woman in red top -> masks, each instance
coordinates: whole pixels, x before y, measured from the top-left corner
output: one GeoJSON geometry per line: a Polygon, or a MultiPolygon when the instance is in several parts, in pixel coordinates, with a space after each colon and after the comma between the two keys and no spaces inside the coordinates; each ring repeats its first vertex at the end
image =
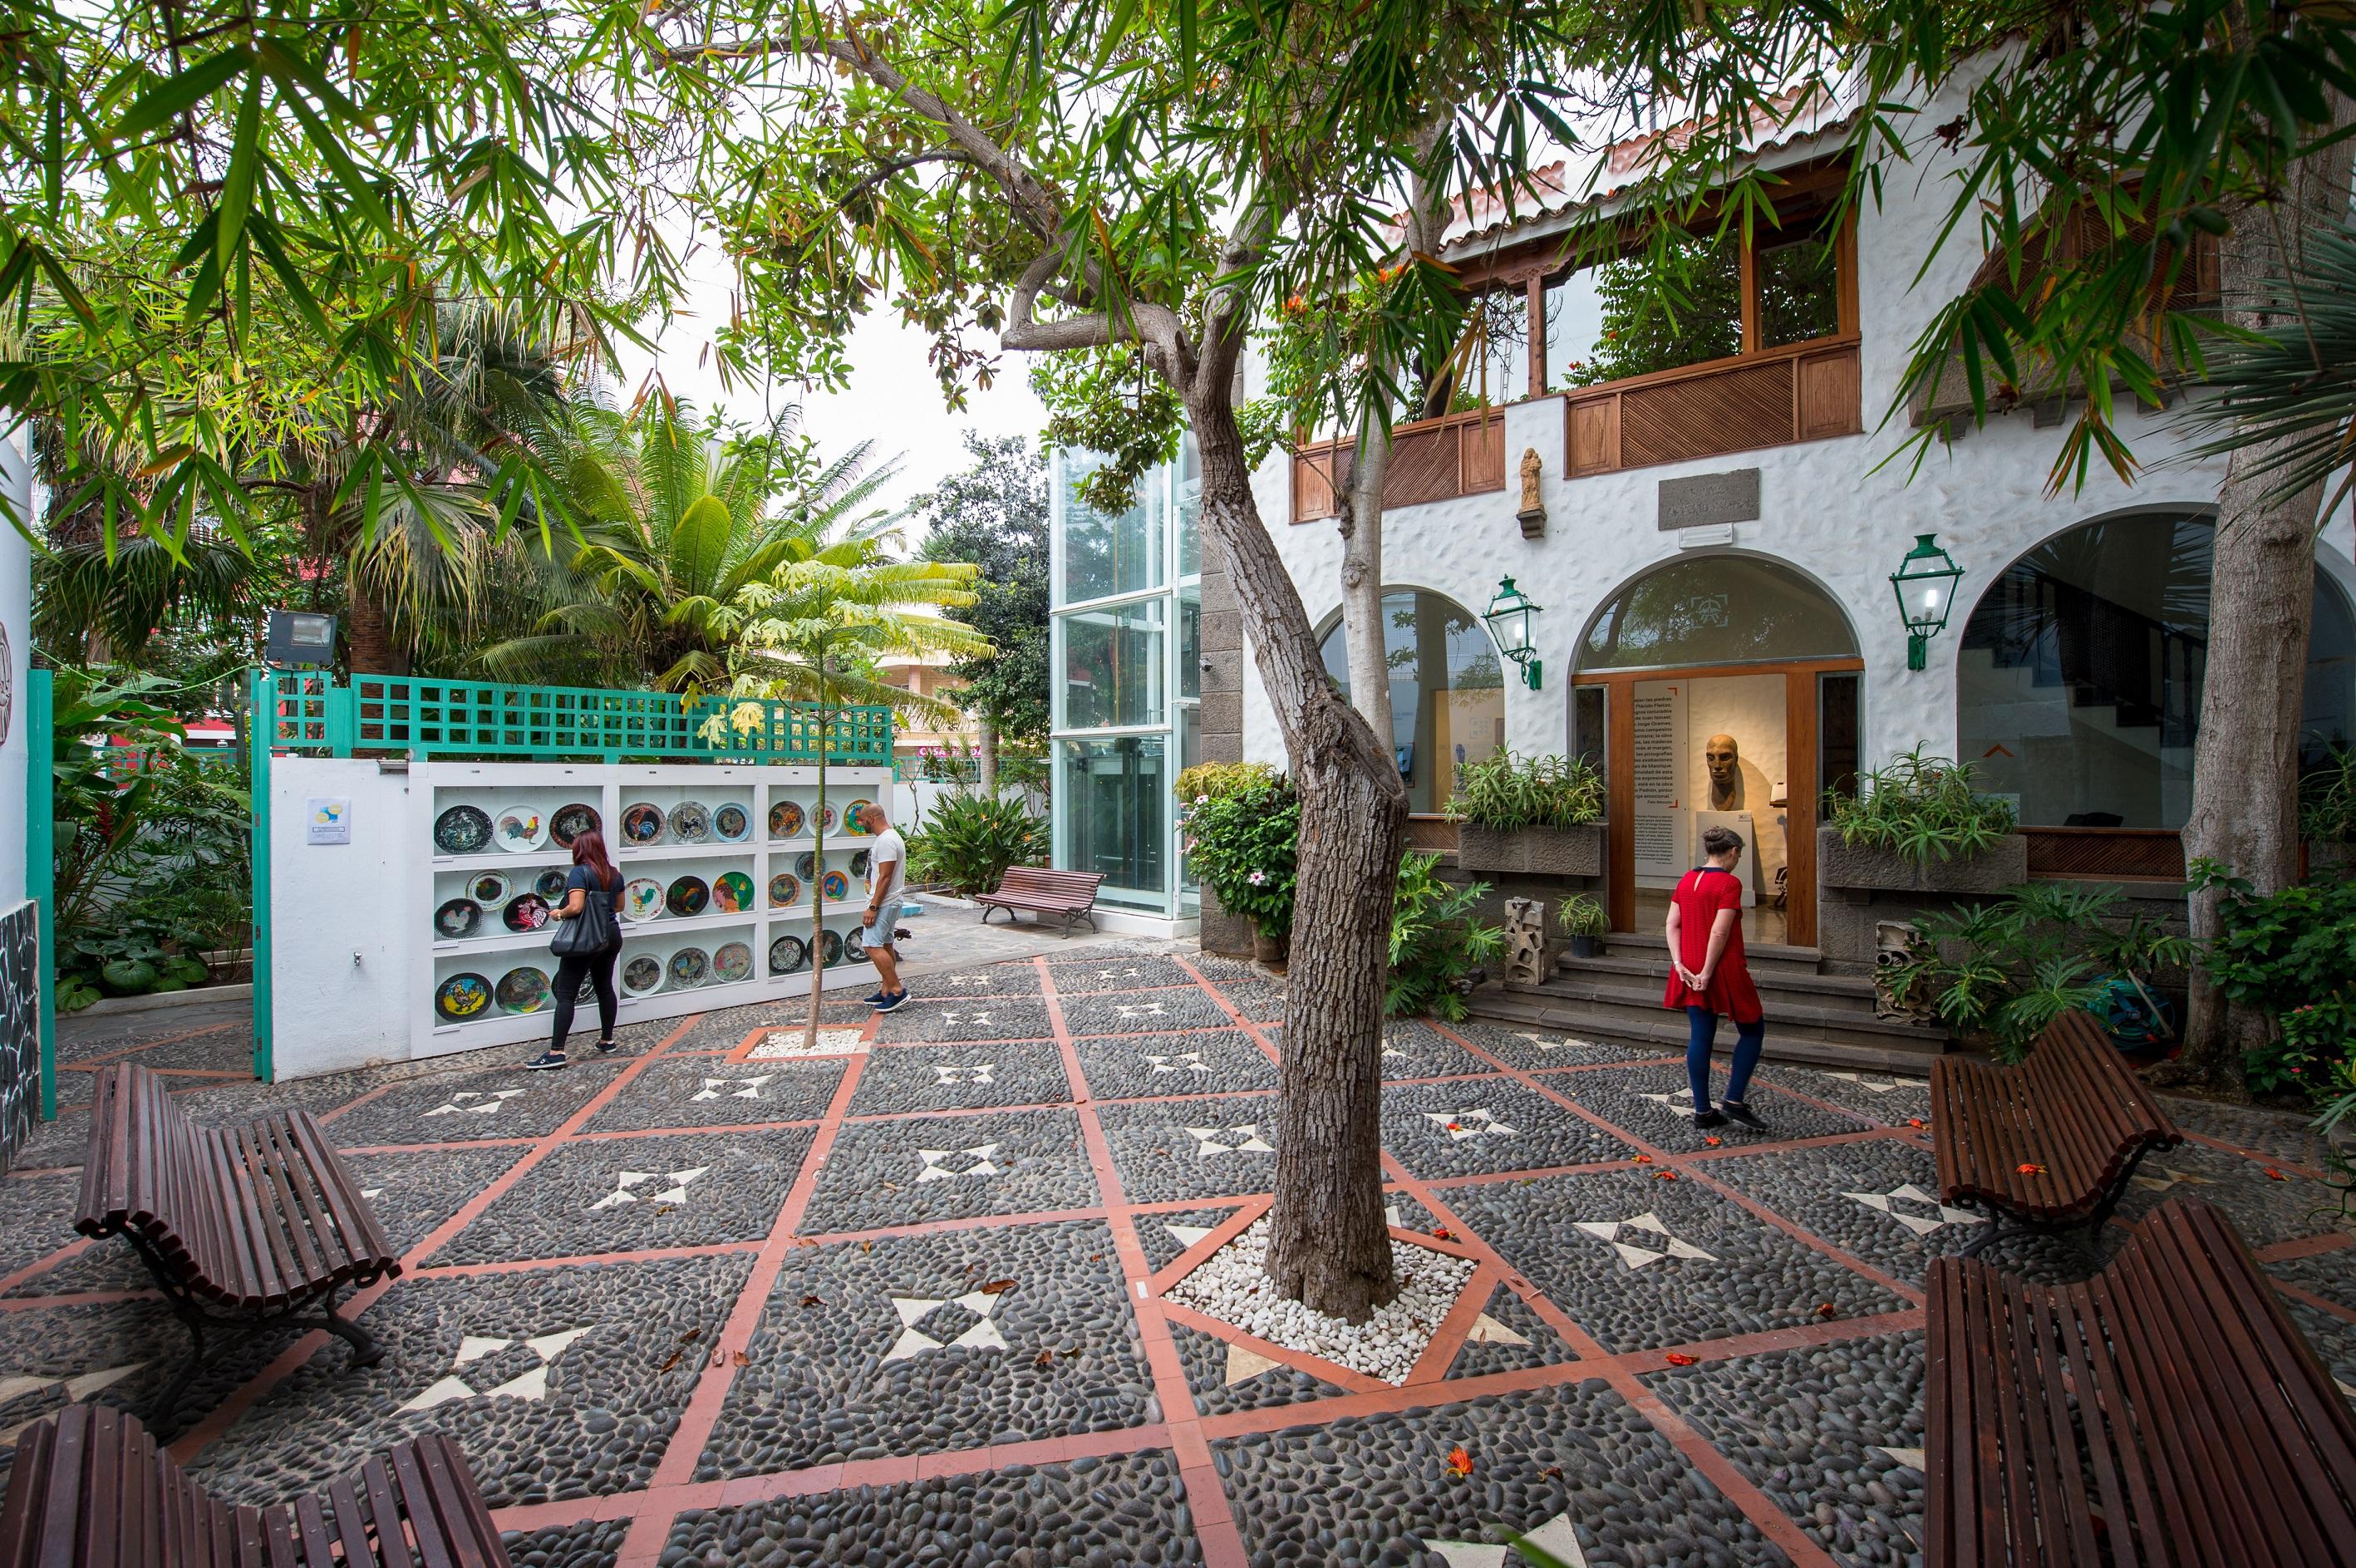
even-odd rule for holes
{"type": "Polygon", "coordinates": [[[1730,1121],[1756,1131],[1765,1125],[1749,1108],[1744,1096],[1763,1046],[1763,1018],[1760,998],[1747,969],[1741,929],[1742,884],[1734,870],[1745,848],[1739,834],[1713,826],[1701,836],[1707,862],[1682,877],[1672,897],[1665,932],[1672,963],[1663,1006],[1687,1011],[1690,1028],[1687,1063],[1697,1127],[1712,1127],[1730,1121]],[[1737,1026],[1737,1040],[1727,1092],[1719,1108],[1712,1109],[1709,1089],[1711,1056],[1719,1014],[1730,1014],[1737,1026]]]}

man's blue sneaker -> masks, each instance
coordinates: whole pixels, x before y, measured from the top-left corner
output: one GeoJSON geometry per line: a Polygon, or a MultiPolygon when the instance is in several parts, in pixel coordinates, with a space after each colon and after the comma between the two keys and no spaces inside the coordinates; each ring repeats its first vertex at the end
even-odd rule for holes
{"type": "Polygon", "coordinates": [[[878,1013],[894,1010],[903,1005],[908,998],[908,993],[904,991],[884,997],[874,1005],[878,1013]]]}
{"type": "Polygon", "coordinates": [[[886,998],[886,992],[880,990],[862,999],[871,1006],[881,1005],[886,998]]]}

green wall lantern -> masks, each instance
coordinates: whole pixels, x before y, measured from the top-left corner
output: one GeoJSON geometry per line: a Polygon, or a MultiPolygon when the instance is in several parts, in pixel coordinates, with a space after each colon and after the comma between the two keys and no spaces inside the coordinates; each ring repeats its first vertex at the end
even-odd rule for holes
{"type": "Polygon", "coordinates": [[[1523,595],[1510,575],[1505,577],[1482,618],[1502,656],[1521,667],[1525,685],[1533,691],[1542,688],[1542,662],[1536,657],[1530,619],[1542,609],[1523,595]]]}
{"type": "Polygon", "coordinates": [[[1907,668],[1917,672],[1925,669],[1928,640],[1943,629],[1948,621],[1954,587],[1964,573],[1948,554],[1936,544],[1934,533],[1922,533],[1890,578],[1909,637],[1907,668]]]}

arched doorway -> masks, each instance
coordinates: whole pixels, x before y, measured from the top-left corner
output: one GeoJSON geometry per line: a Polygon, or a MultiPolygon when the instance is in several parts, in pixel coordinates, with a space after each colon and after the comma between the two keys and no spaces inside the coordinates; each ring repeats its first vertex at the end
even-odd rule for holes
{"type": "MultiPolygon", "coordinates": [[[[1441,594],[1419,589],[1388,587],[1381,599],[1386,652],[1390,673],[1391,740],[1413,816],[1440,814],[1453,792],[1456,767],[1486,757],[1504,743],[1505,707],[1501,662],[1477,616],[1441,594]]],[[[1345,633],[1338,617],[1321,639],[1320,653],[1326,671],[1345,696],[1348,691],[1345,633]]]]}
{"type": "Polygon", "coordinates": [[[1861,663],[1855,637],[1838,603],[1806,576],[1779,562],[1740,555],[1680,557],[1627,582],[1604,605],[1584,633],[1570,697],[1572,745],[1601,769],[1607,783],[1607,901],[1614,930],[1642,934],[1660,929],[1669,891],[1697,857],[1699,834],[1712,825],[1733,827],[1750,847],[1743,862],[1753,944],[1815,944],[1816,805],[1823,784],[1853,775],[1858,766],[1861,663]]]}

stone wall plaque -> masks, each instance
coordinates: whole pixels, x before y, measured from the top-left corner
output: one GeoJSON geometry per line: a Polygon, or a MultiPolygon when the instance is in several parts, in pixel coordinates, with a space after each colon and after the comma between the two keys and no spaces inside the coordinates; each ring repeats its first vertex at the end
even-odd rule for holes
{"type": "Polygon", "coordinates": [[[1761,470],[1754,467],[1713,474],[1695,475],[1658,482],[1657,528],[1665,531],[1758,520],[1761,517],[1761,470]]]}

